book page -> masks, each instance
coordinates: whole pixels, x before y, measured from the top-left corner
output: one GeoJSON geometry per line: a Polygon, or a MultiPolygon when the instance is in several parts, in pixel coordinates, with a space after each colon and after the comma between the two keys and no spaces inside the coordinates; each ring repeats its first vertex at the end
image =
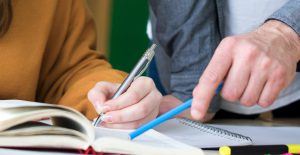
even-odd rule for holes
{"type": "Polygon", "coordinates": [[[110,129],[99,127],[95,128],[96,132],[96,140],[93,145],[94,149],[100,151],[110,151],[116,153],[125,153],[133,154],[131,153],[137,153],[141,151],[150,151],[152,153],[159,153],[155,151],[164,151],[177,154],[178,153],[189,152],[192,154],[198,153],[202,154],[202,149],[197,149],[188,145],[184,144],[173,139],[163,135],[153,130],[150,130],[133,140],[129,140],[129,133],[134,130],[130,130],[110,129]]]}
{"type": "Polygon", "coordinates": [[[35,150],[19,149],[2,148],[0,148],[0,154],[3,155],[79,155],[79,153],[65,151],[61,151],[45,150],[35,150]]]}
{"type": "MultiPolygon", "coordinates": [[[[11,144],[14,144],[13,141],[17,141],[17,138],[9,135],[18,134],[23,134],[22,139],[25,140],[30,140],[34,141],[38,137],[40,138],[39,142],[46,142],[43,144],[35,143],[31,146],[38,146],[42,145],[46,146],[48,141],[50,146],[58,146],[50,143],[57,141],[55,140],[49,140],[55,138],[59,139],[69,138],[70,140],[77,141],[75,145],[81,143],[79,146],[83,146],[82,143],[86,143],[85,144],[86,149],[94,140],[95,136],[94,129],[90,121],[86,118],[80,113],[68,107],[53,104],[49,104],[34,102],[19,100],[0,100],[0,131],[1,133],[0,138],[5,138],[5,140],[10,140],[11,144]],[[28,122],[40,120],[45,118],[50,118],[51,120],[52,126],[49,127],[45,126],[39,126],[35,125],[31,126],[25,126],[28,122]],[[61,133],[65,132],[65,134],[61,133]],[[19,125],[24,124],[21,126],[19,125]]],[[[64,146],[69,146],[66,142],[64,146]]],[[[5,144],[1,144],[2,147],[5,144]]],[[[64,142],[60,140],[61,143],[64,142]]]]}
{"type": "Polygon", "coordinates": [[[54,106],[50,104],[44,104],[44,103],[42,104],[37,102],[33,102],[20,100],[0,100],[0,108],[14,108],[18,107],[33,106],[54,106]]]}
{"type": "Polygon", "coordinates": [[[75,130],[60,127],[47,124],[41,122],[37,122],[31,121],[33,122],[28,122],[21,124],[18,125],[1,132],[0,133],[0,139],[2,136],[9,137],[18,137],[27,136],[46,135],[50,135],[48,136],[55,135],[70,136],[77,137],[83,141],[87,143],[88,140],[86,136],[82,133],[75,130]]]}

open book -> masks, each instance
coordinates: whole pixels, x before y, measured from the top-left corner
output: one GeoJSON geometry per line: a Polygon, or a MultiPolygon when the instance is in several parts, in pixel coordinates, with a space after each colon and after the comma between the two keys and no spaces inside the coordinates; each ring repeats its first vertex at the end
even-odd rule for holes
{"type": "Polygon", "coordinates": [[[97,152],[121,153],[128,154],[173,154],[195,154],[199,155],[203,154],[202,150],[182,143],[172,139],[159,133],[154,130],[147,132],[133,141],[129,140],[128,134],[131,130],[122,130],[102,128],[99,127],[95,128],[91,125],[91,122],[78,112],[72,109],[67,107],[49,104],[16,100],[0,100],[0,147],[27,148],[44,148],[67,149],[74,149],[85,150],[91,147],[97,152]],[[50,124],[43,123],[38,120],[46,118],[51,120],[50,124]]]}

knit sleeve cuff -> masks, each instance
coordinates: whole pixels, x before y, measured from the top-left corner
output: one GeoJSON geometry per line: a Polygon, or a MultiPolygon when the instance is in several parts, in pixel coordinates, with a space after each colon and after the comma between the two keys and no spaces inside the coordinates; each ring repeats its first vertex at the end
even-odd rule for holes
{"type": "Polygon", "coordinates": [[[300,38],[300,22],[299,24],[300,18],[300,2],[298,1],[290,1],[286,3],[286,4],[271,15],[268,17],[266,21],[271,20],[277,20],[282,22],[286,24],[292,28],[299,36],[300,38]]]}
{"type": "MultiPolygon", "coordinates": [[[[291,27],[298,35],[300,38],[300,2],[298,1],[290,1],[285,4],[285,5],[268,17],[266,21],[273,20],[277,20],[282,22],[291,27]]],[[[298,62],[297,67],[297,72],[300,72],[300,62],[298,62]]]]}

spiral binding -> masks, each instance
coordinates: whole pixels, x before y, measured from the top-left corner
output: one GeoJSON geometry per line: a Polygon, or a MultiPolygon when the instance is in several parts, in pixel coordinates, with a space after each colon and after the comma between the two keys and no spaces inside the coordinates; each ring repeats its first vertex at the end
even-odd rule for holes
{"type": "Polygon", "coordinates": [[[220,136],[234,140],[241,141],[248,141],[252,143],[252,139],[249,137],[236,133],[223,129],[216,127],[211,126],[197,122],[184,118],[180,118],[178,119],[181,124],[191,127],[201,130],[203,132],[209,133],[212,134],[219,136],[220,136]]]}

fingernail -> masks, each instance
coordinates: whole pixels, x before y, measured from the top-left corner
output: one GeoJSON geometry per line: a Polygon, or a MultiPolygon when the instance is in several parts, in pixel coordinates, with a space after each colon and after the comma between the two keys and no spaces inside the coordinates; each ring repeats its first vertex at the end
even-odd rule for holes
{"type": "Polygon", "coordinates": [[[198,120],[201,119],[202,116],[200,112],[196,110],[192,109],[191,112],[192,117],[198,120]]]}
{"type": "Polygon", "coordinates": [[[108,115],[104,115],[102,118],[103,121],[107,123],[112,123],[112,116],[108,115]]]}

